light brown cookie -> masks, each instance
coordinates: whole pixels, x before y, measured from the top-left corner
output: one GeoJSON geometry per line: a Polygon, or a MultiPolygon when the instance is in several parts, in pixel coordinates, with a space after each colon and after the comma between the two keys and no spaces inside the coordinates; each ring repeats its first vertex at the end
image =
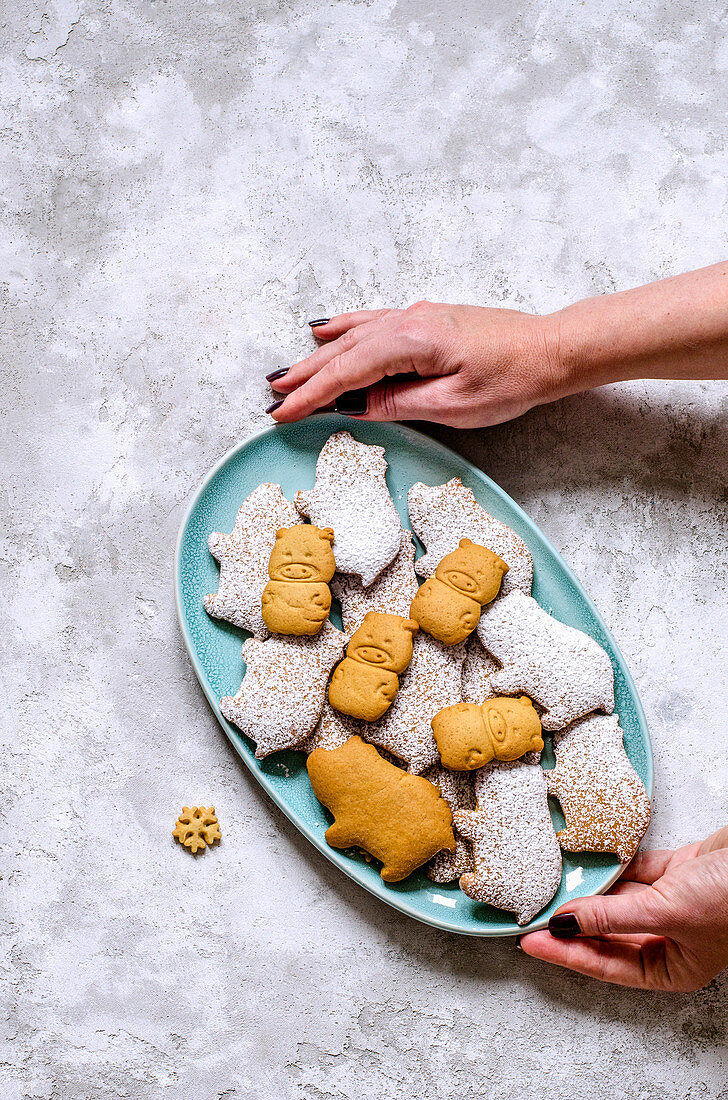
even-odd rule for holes
{"type": "Polygon", "coordinates": [[[353,438],[349,432],[339,432],[329,437],[317,460],[315,488],[296,493],[295,504],[298,511],[320,527],[332,527],[335,533],[333,550],[339,572],[358,574],[364,586],[370,585],[396,556],[400,549],[401,523],[387,487],[385,477],[387,465],[382,447],[363,444],[353,438]]]}
{"type": "Polygon", "coordinates": [[[501,591],[504,595],[517,588],[530,595],[533,576],[533,561],[527,546],[513,530],[486,512],[477,502],[472,491],[464,486],[459,478],[454,478],[445,484],[431,487],[419,482],[413,485],[408,494],[409,516],[415,533],[428,550],[416,563],[416,572],[423,577],[432,576],[443,557],[457,548],[460,538],[467,537],[476,543],[490,549],[508,564],[509,570],[503,579],[501,591]]]}
{"type": "MultiPolygon", "coordinates": [[[[453,815],[459,810],[475,809],[474,790],[474,775],[467,773],[455,773],[436,766],[426,773],[426,778],[437,786],[442,796],[449,805],[453,815]]],[[[470,843],[461,836],[458,830],[454,828],[456,847],[455,852],[442,851],[433,857],[426,869],[426,873],[432,881],[443,884],[457,880],[462,875],[473,870],[472,850],[470,843]]]]}
{"type": "Polygon", "coordinates": [[[177,820],[172,834],[175,839],[194,854],[221,839],[220,830],[214,807],[205,808],[201,806],[185,807],[177,820]]]}
{"type": "Polygon", "coordinates": [[[418,589],[419,585],[414,569],[415,550],[411,532],[402,529],[399,553],[370,586],[365,588],[355,575],[337,573],[331,584],[332,592],[340,602],[343,628],[349,636],[361,625],[366,614],[371,611],[409,617],[410,604],[418,589]]]}
{"type": "Polygon", "coordinates": [[[444,768],[456,771],[470,771],[480,768],[494,759],[505,761],[516,760],[528,752],[541,752],[544,748],[541,725],[538,714],[527,695],[519,698],[495,697],[484,701],[481,705],[462,702],[441,710],[432,719],[433,732],[444,768]]]}
{"type": "Polygon", "coordinates": [[[392,705],[382,718],[365,726],[362,735],[367,740],[390,752],[414,774],[421,774],[438,762],[439,758],[431,727],[431,717],[441,708],[460,700],[462,666],[465,651],[464,645],[447,647],[426,635],[418,634],[414,640],[412,661],[402,677],[399,691],[392,705]]]}
{"type": "Polygon", "coordinates": [[[567,826],[556,835],[561,847],[569,852],[614,852],[623,863],[632,859],[650,822],[651,804],[643,783],[632,766],[623,745],[623,732],[616,716],[590,715],[554,735],[555,768],[545,772],[549,793],[559,800],[567,826]]]}
{"type": "Polygon", "coordinates": [[[340,713],[369,722],[379,719],[391,706],[399,687],[399,674],[404,672],[412,658],[413,636],[417,631],[417,624],[412,620],[393,615],[369,612],[350,639],[344,660],[335,668],[328,690],[329,703],[340,713]]]}
{"type": "Polygon", "coordinates": [[[347,638],[327,621],[319,633],[311,637],[293,637],[275,636],[264,641],[249,639],[243,644],[242,653],[247,668],[237,695],[221,699],[220,708],[223,715],[256,743],[256,757],[262,758],[276,751],[295,747],[315,729],[322,711],[330,672],[341,656],[347,638]]]}
{"type": "Polygon", "coordinates": [[[328,584],[335,572],[335,561],[331,546],[335,535],[331,528],[322,529],[310,524],[298,524],[293,527],[278,529],[275,544],[270,556],[268,571],[270,578],[262,594],[262,613],[265,624],[270,632],[288,635],[312,635],[319,632],[324,621],[328,618],[331,605],[331,594],[328,584]]]}
{"type": "Polygon", "coordinates": [[[485,648],[501,663],[502,668],[490,677],[489,686],[493,692],[506,694],[525,693],[543,708],[542,725],[545,730],[557,730],[594,710],[612,711],[614,707],[613,671],[608,654],[589,636],[560,622],[544,611],[534,599],[517,590],[485,607],[478,626],[478,635],[485,648]]]}
{"type": "Polygon", "coordinates": [[[526,924],[551,900],[560,884],[562,869],[561,855],[548,809],[546,779],[540,766],[517,761],[506,763],[493,761],[477,771],[475,781],[476,811],[456,811],[453,817],[457,830],[472,843],[475,870],[460,877],[460,888],[472,899],[515,913],[519,926],[526,924]]]}
{"type": "Polygon", "coordinates": [[[493,600],[500,589],[503,576],[508,570],[506,563],[495,553],[466,539],[461,539],[457,548],[441,560],[433,577],[428,578],[419,589],[411,604],[410,615],[424,631],[445,644],[452,645],[464,641],[476,628],[483,606],[493,600]]]}
{"type": "Polygon", "coordinates": [[[261,597],[268,580],[268,563],[276,538],[276,532],[281,527],[297,523],[299,518],[295,508],[283,495],[279,484],[263,483],[248,496],[238,511],[231,534],[215,532],[209,536],[208,544],[211,554],[220,564],[218,593],[204,596],[203,605],[210,616],[226,620],[260,638],[266,638],[269,632],[262,615],[261,597]]]}
{"type": "Polygon", "coordinates": [[[313,789],[318,799],[334,815],[335,821],[325,833],[327,843],[336,848],[359,847],[382,862],[381,877],[386,882],[400,881],[442,849],[455,850],[451,811],[435,786],[426,779],[409,775],[382,758],[374,747],[354,735],[342,746],[332,750],[316,748],[308,758],[307,767],[313,789]]]}

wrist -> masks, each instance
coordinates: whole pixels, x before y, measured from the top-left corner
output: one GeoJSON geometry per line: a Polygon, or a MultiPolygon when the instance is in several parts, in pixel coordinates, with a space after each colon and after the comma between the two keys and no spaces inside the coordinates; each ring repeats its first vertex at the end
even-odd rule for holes
{"type": "Polygon", "coordinates": [[[553,392],[556,397],[563,397],[617,381],[623,381],[635,376],[625,350],[613,338],[603,313],[605,298],[583,300],[554,313],[541,317],[543,342],[553,392]]]}

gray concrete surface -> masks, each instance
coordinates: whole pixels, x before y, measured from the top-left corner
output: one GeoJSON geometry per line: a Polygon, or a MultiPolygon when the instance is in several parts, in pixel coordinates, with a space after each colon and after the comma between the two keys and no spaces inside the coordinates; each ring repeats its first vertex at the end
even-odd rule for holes
{"type": "MultiPolygon", "coordinates": [[[[189,1097],[246,1100],[348,1100],[557,1097],[726,1098],[728,987],[725,975],[697,994],[662,996],[602,986],[522,957],[511,943],[475,943],[419,927],[374,901],[307,847],[239,765],[198,690],[177,631],[170,578],[174,537],[188,497],[206,469],[233,443],[264,424],[265,374],[310,347],[305,319],[332,310],[433,297],[550,311],[580,296],[632,285],[727,256],[728,19],[724,2],[494,3],[488,0],[271,3],[9,0],[2,22],[3,381],[4,649],[3,980],[10,1007],[2,1060],[2,1098],[189,1097]],[[169,837],[179,806],[196,800],[217,806],[225,839],[196,862],[169,837]]],[[[725,823],[728,737],[727,385],[633,383],[570,399],[488,432],[432,431],[477,462],[524,505],[577,571],[612,627],[636,677],[653,731],[658,779],[651,845],[680,845],[725,823]]]]}

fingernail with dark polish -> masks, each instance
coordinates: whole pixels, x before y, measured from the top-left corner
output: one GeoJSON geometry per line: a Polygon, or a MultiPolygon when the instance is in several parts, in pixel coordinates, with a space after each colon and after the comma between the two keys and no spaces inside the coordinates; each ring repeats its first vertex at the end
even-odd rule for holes
{"type": "Polygon", "coordinates": [[[320,318],[313,320],[309,321],[308,323],[311,328],[318,327],[329,323],[331,318],[320,318]]]}
{"type": "Polygon", "coordinates": [[[270,414],[277,410],[283,403],[285,399],[281,399],[274,402],[265,410],[266,414],[270,414]]]}
{"type": "Polygon", "coordinates": [[[343,393],[336,399],[334,407],[336,412],[348,415],[364,415],[367,411],[367,389],[358,389],[343,393]]]}
{"type": "Polygon", "coordinates": [[[517,936],[515,940],[515,947],[521,951],[523,951],[523,949],[521,945],[521,936],[517,936]]]}
{"type": "Polygon", "coordinates": [[[287,368],[280,368],[270,373],[265,376],[268,382],[272,382],[277,380],[281,378],[287,374],[290,368],[286,367],[287,368]]]}
{"type": "Polygon", "coordinates": [[[580,934],[581,930],[576,916],[571,913],[563,913],[552,916],[549,920],[548,925],[548,932],[555,938],[572,938],[580,934]]]}

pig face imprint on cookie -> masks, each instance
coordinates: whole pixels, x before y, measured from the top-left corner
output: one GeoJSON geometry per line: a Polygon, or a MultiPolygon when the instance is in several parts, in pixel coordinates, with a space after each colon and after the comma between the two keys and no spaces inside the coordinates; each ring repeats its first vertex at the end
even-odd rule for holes
{"type": "Polygon", "coordinates": [[[409,666],[413,650],[413,636],[418,628],[414,621],[393,615],[369,612],[361,625],[349,641],[345,657],[335,670],[329,688],[328,698],[332,706],[343,714],[367,721],[375,721],[383,715],[392,703],[399,687],[399,674],[409,666]]]}
{"type": "Polygon", "coordinates": [[[398,554],[401,541],[401,525],[399,517],[386,485],[387,464],[382,447],[360,443],[348,432],[339,432],[330,436],[319,455],[316,468],[316,483],[312,490],[300,491],[296,494],[295,505],[299,512],[320,527],[332,527],[335,533],[333,550],[339,572],[358,574],[364,586],[370,585],[398,554]]]}
{"type": "Polygon", "coordinates": [[[262,614],[266,625],[271,632],[289,635],[313,635],[321,629],[321,625],[328,617],[331,605],[331,594],[328,584],[335,572],[335,562],[331,547],[335,535],[331,529],[320,529],[312,525],[300,524],[293,527],[278,530],[268,569],[270,579],[262,594],[262,614]]]}

